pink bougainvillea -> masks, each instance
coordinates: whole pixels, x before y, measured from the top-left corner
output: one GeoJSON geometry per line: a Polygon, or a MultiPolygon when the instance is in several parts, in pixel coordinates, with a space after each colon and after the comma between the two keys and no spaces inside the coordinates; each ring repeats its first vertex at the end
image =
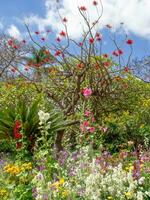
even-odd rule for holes
{"type": "Polygon", "coordinates": [[[90,96],[91,96],[92,92],[91,88],[84,88],[82,91],[83,96],[87,98],[90,96]]]}

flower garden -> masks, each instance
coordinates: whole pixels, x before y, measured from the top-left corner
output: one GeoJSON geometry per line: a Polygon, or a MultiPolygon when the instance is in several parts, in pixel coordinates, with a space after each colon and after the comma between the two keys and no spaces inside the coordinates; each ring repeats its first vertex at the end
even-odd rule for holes
{"type": "MultiPolygon", "coordinates": [[[[113,36],[113,25],[107,24],[106,29],[110,35],[111,41],[114,46],[113,51],[107,53],[102,51],[103,40],[105,36],[101,34],[97,27],[101,18],[101,13],[99,13],[94,23],[90,22],[88,14],[90,8],[79,4],[78,11],[86,26],[80,41],[73,40],[69,35],[67,27],[68,19],[58,12],[63,28],[56,37],[52,45],[48,38],[52,31],[46,30],[46,37],[39,31],[31,31],[29,26],[25,24],[28,34],[28,40],[19,41],[6,35],[0,38],[0,58],[1,62],[0,69],[0,184],[0,200],[150,200],[150,85],[142,76],[138,76],[138,70],[137,65],[133,65],[132,58],[134,42],[131,38],[122,36],[122,43],[113,36]],[[124,48],[129,50],[125,56],[124,48]]],[[[94,9],[101,5],[101,1],[90,1],[94,9]]]]}

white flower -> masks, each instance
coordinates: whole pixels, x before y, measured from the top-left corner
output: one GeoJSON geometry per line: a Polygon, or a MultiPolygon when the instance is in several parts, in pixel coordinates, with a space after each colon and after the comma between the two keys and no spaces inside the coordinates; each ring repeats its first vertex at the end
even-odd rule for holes
{"type": "Polygon", "coordinates": [[[39,124],[41,125],[47,122],[47,121],[50,117],[50,114],[48,113],[46,113],[40,110],[38,113],[40,122],[39,124]]]}
{"type": "Polygon", "coordinates": [[[140,191],[138,191],[137,194],[137,200],[143,200],[144,198],[143,197],[143,193],[140,191]]]}
{"type": "Polygon", "coordinates": [[[141,177],[138,181],[139,184],[142,185],[144,183],[145,177],[141,177]]]}

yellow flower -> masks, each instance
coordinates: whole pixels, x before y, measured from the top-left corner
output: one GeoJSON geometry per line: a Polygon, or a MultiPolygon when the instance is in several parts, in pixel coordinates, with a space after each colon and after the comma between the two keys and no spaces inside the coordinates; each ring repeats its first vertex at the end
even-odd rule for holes
{"type": "Polygon", "coordinates": [[[108,200],[112,200],[113,199],[112,196],[108,196],[107,198],[108,200]]]}
{"type": "Polygon", "coordinates": [[[62,177],[59,181],[59,184],[62,185],[64,184],[64,179],[62,177]]]}
{"type": "Polygon", "coordinates": [[[7,190],[3,189],[0,189],[0,197],[4,197],[9,195],[8,194],[7,190]]]}
{"type": "Polygon", "coordinates": [[[125,192],[124,195],[125,195],[127,199],[131,199],[132,197],[132,193],[130,192],[125,192]]]}
{"type": "Polygon", "coordinates": [[[68,190],[64,190],[61,194],[63,198],[64,198],[68,196],[69,192],[68,190]]]}

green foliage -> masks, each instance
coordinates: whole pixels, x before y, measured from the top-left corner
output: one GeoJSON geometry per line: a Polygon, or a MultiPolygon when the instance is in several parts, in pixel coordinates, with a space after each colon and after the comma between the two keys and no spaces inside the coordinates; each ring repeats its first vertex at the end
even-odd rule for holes
{"type": "Polygon", "coordinates": [[[14,150],[14,144],[12,140],[11,139],[7,140],[9,139],[0,139],[0,152],[6,152],[4,153],[11,152],[11,154],[14,150]]]}
{"type": "Polygon", "coordinates": [[[13,137],[13,130],[15,122],[17,118],[18,115],[20,119],[21,120],[23,129],[27,137],[36,135],[38,132],[38,125],[39,121],[38,116],[38,111],[39,107],[38,106],[39,102],[38,100],[34,101],[29,107],[26,103],[25,100],[23,101],[17,101],[19,102],[15,105],[9,106],[9,107],[2,110],[0,114],[0,133],[1,137],[2,135],[6,137],[13,137]]]}

